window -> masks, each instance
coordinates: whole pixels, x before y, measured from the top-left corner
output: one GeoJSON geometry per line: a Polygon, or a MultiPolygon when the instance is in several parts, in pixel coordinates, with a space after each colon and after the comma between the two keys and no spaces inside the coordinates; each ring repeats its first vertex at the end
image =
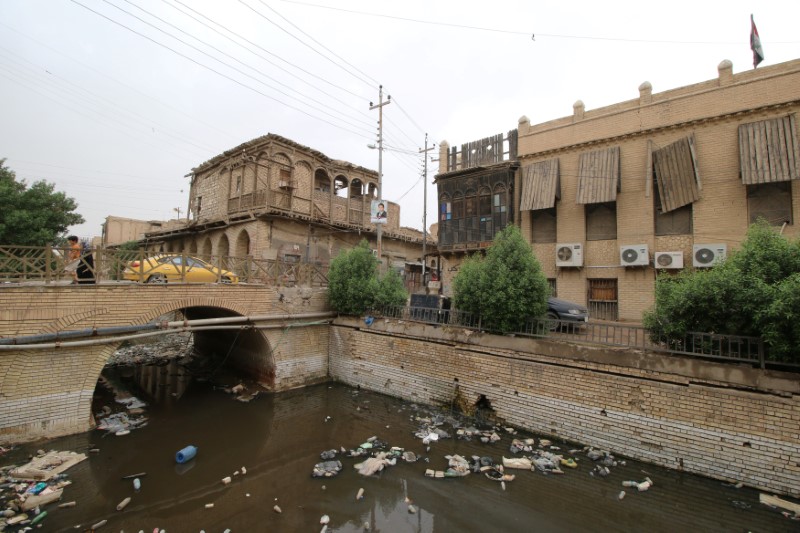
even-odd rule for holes
{"type": "Polygon", "coordinates": [[[688,235],[692,234],[693,222],[693,204],[689,203],[680,207],[671,210],[667,212],[663,211],[659,187],[654,176],[653,190],[655,235],[659,236],[670,235],[688,235]]]}
{"type": "Polygon", "coordinates": [[[299,263],[301,259],[301,256],[296,254],[284,254],[283,257],[283,261],[287,263],[299,263]]]}
{"type": "Polygon", "coordinates": [[[601,320],[610,320],[614,321],[618,320],[618,288],[617,279],[588,279],[588,304],[589,314],[591,318],[601,320]]]}
{"type": "Polygon", "coordinates": [[[242,181],[242,177],[240,176],[236,176],[235,180],[234,196],[237,197],[241,195],[242,181]]]}
{"type": "Polygon", "coordinates": [[[793,224],[792,211],[792,193],[790,180],[778,182],[747,186],[747,199],[749,223],[753,223],[760,218],[766,219],[771,225],[779,226],[785,223],[793,224]]]}
{"type": "Polygon", "coordinates": [[[198,196],[196,199],[196,203],[195,216],[199,216],[202,206],[202,196],[198,196]]]}
{"type": "Polygon", "coordinates": [[[444,197],[440,203],[440,221],[446,221],[452,219],[452,205],[448,198],[447,200],[444,197]]]}
{"type": "Polygon", "coordinates": [[[531,241],[534,243],[553,243],[557,242],[557,222],[556,207],[530,211],[531,219],[531,241]]]}
{"type": "Polygon", "coordinates": [[[492,199],[490,190],[485,188],[479,191],[479,231],[478,240],[483,241],[489,241],[493,239],[492,220],[492,199]]]}
{"type": "Polygon", "coordinates": [[[586,204],[585,209],[586,239],[589,241],[604,240],[612,240],[617,238],[616,202],[605,202],[601,203],[586,204]]]}
{"type": "Polygon", "coordinates": [[[555,297],[557,297],[557,280],[554,278],[548,278],[547,281],[549,286],[550,292],[550,296],[555,297]]]}

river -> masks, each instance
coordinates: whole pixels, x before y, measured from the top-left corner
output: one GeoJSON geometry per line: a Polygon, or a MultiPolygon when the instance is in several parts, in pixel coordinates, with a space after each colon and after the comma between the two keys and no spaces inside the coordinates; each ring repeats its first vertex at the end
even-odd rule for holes
{"type": "MultiPolygon", "coordinates": [[[[503,531],[572,532],[618,531],[627,532],[725,531],[797,532],[800,524],[759,503],[758,491],[620,458],[605,477],[598,474],[598,464],[589,459],[579,444],[555,441],[543,449],[577,459],[577,468],[563,468],[563,475],[507,469],[516,479],[502,483],[480,473],[442,478],[425,477],[426,470],[447,470],[447,455],[491,457],[495,461],[532,454],[510,452],[511,439],[533,438],[539,450],[540,436],[495,429],[501,440],[491,443],[456,438],[456,429],[447,422],[438,427],[453,436],[425,444],[416,434],[427,419],[454,420],[447,409],[441,412],[383,395],[335,384],[323,384],[277,394],[259,394],[246,403],[224,389],[240,382],[239,376],[215,369],[211,380],[197,380],[179,359],[165,365],[107,369],[103,378],[112,388],[98,387],[94,412],[102,412],[104,406],[124,410],[109,390],[125,396],[125,388],[147,403],[143,415],[148,422],[123,436],[98,429],[82,434],[20,446],[0,458],[0,465],[21,464],[38,449],[86,452],[89,457],[66,472],[73,483],[65,488],[62,502],[75,501],[75,507],[62,508],[50,503],[41,531],[84,531],[105,519],[98,531],[232,532],[320,532],[322,516],[328,515],[327,532],[480,532],[503,531]],[[356,449],[372,437],[421,456],[417,462],[398,461],[372,477],[361,476],[353,466],[366,458],[337,455],[344,467],[336,477],[316,478],[311,475],[324,450],[356,449]],[[178,465],[174,454],[188,445],[197,446],[196,458],[178,465]],[[654,482],[647,492],[623,486],[622,481],[643,481],[647,478],[654,482]],[[141,489],[136,492],[130,475],[139,474],[141,489]],[[115,507],[128,496],[131,502],[120,512],[115,507]]],[[[244,382],[250,394],[255,386],[244,382]]]]}

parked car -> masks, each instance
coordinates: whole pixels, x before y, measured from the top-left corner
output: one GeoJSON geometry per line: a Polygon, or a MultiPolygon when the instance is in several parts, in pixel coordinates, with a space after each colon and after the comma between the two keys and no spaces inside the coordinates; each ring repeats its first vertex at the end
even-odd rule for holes
{"type": "Polygon", "coordinates": [[[588,310],[585,306],[555,297],[549,297],[547,302],[548,306],[546,314],[546,318],[553,321],[561,321],[561,324],[553,322],[551,326],[552,330],[556,329],[559,325],[574,328],[578,327],[580,324],[588,322],[589,315],[588,310]]]}
{"type": "Polygon", "coordinates": [[[238,283],[239,277],[230,271],[220,269],[202,260],[189,256],[170,254],[164,254],[147,258],[142,261],[136,260],[129,262],[123,272],[123,279],[133,281],[143,281],[147,283],[185,282],[192,283],[211,283],[219,281],[223,283],[238,283]]]}

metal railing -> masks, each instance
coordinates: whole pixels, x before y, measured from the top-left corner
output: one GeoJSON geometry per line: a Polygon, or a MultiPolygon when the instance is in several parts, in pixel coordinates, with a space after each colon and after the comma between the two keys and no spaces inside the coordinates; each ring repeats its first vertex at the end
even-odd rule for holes
{"type": "MultiPolygon", "coordinates": [[[[800,370],[800,365],[770,361],[763,340],[757,337],[689,332],[681,341],[668,342],[652,338],[648,330],[641,326],[599,322],[578,322],[540,318],[529,318],[522,330],[511,333],[512,335],[608,346],[615,346],[681,355],[698,358],[750,364],[762,368],[769,366],[796,371],[800,370]]],[[[387,307],[372,311],[375,316],[413,321],[441,326],[451,326],[492,333],[492,328],[477,315],[453,309],[446,309],[411,307],[387,307]]]]}
{"type": "MultiPolygon", "coordinates": [[[[190,283],[197,280],[223,282],[231,281],[231,273],[241,283],[265,284],[280,286],[327,286],[327,267],[308,263],[296,263],[245,257],[178,253],[113,249],[99,247],[83,249],[78,269],[78,281],[89,283],[113,281],[146,282],[162,281],[190,283]],[[170,270],[164,279],[159,277],[164,273],[158,266],[164,266],[170,270]],[[161,263],[153,262],[154,257],[167,258],[161,263]]],[[[70,282],[74,275],[67,269],[69,249],[56,247],[0,246],[0,283],[48,283],[70,282]]]]}

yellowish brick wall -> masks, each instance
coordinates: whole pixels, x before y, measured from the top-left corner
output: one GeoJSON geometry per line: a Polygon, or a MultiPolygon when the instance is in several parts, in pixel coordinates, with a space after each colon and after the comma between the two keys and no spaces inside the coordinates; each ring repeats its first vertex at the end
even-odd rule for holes
{"type": "MultiPolygon", "coordinates": [[[[0,291],[0,337],[15,337],[116,326],[144,324],[174,311],[189,307],[217,308],[248,316],[275,315],[298,315],[327,311],[327,295],[325,290],[287,287],[278,289],[262,285],[101,285],[3,287],[0,291]]],[[[95,346],[61,347],[44,350],[0,350],[0,444],[86,431],[93,426],[91,403],[97,382],[103,367],[120,342],[95,346]]],[[[264,384],[278,391],[327,379],[328,325],[304,326],[291,325],[298,320],[288,320],[283,328],[263,330],[265,354],[256,354],[255,371],[274,378],[264,384]]]]}
{"type": "Polygon", "coordinates": [[[450,405],[456,386],[472,403],[484,394],[500,418],[513,425],[542,434],[589,445],[659,465],[795,496],[800,495],[800,390],[794,375],[767,374],[761,371],[665,356],[567,345],[527,339],[487,336],[380,320],[367,329],[360,322],[339,320],[330,335],[330,376],[336,380],[418,402],[450,405]]]}
{"type": "MultiPolygon", "coordinates": [[[[741,182],[739,168],[738,125],[799,113],[800,109],[800,59],[789,62],[734,74],[728,61],[720,63],[718,78],[656,94],[644,83],[640,88],[640,97],[595,110],[584,110],[581,106],[571,115],[532,126],[523,116],[519,124],[518,158],[523,166],[556,157],[560,165],[561,200],[557,202],[557,243],[579,242],[585,244],[584,265],[581,269],[557,269],[555,265],[555,244],[534,244],[533,248],[548,278],[557,278],[559,296],[587,304],[587,280],[593,278],[614,278],[618,280],[619,318],[624,321],[639,321],[643,312],[652,306],[655,271],[651,268],[620,268],[619,247],[626,245],[648,244],[651,262],[656,251],[683,251],[685,268],[692,268],[692,245],[704,243],[726,243],[729,251],[736,249],[744,238],[749,222],[745,187],[741,182]],[[647,160],[649,142],[657,149],[688,136],[694,137],[701,186],[700,199],[693,204],[693,231],[691,235],[655,236],[653,193],[647,194],[647,160]],[[620,148],[620,191],[617,197],[617,239],[609,241],[586,241],[585,206],[576,203],[580,154],[615,146],[620,148]]],[[[795,180],[792,185],[793,224],[786,227],[783,233],[791,238],[800,235],[800,187],[795,180]]],[[[531,220],[529,212],[522,212],[518,218],[524,237],[531,240],[531,220]]],[[[518,173],[515,196],[517,207],[522,186],[518,173]]],[[[444,152],[440,156],[440,172],[446,171],[444,152]]],[[[457,256],[447,259],[455,267],[460,261],[457,256]]],[[[452,274],[445,274],[445,286],[449,287],[452,274]]]]}

